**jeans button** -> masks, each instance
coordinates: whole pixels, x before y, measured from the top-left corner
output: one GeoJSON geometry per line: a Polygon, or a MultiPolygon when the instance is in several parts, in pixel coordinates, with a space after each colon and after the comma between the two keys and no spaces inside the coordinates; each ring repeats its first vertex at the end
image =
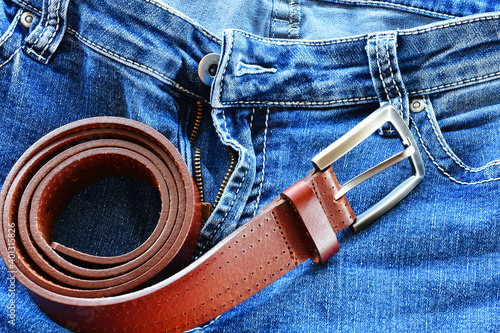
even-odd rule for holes
{"type": "Polygon", "coordinates": [[[416,98],[410,101],[410,111],[414,113],[418,113],[424,110],[426,106],[426,104],[423,98],[416,98]]]}
{"type": "Polygon", "coordinates": [[[34,14],[28,11],[24,11],[21,15],[20,21],[23,26],[28,29],[30,28],[34,18],[34,14]]]}
{"type": "Polygon", "coordinates": [[[198,69],[198,74],[201,81],[205,84],[210,86],[212,83],[217,71],[220,59],[220,55],[215,53],[211,53],[203,57],[199,64],[198,69]]]}

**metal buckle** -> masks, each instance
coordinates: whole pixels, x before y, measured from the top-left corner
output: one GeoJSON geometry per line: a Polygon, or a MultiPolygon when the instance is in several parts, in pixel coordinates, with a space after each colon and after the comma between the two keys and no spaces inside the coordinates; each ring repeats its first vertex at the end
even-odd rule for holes
{"type": "Polygon", "coordinates": [[[401,200],[421,181],[425,174],[423,162],[420,153],[413,136],[401,117],[392,105],[386,105],[378,109],[344,135],[313,158],[312,161],[317,170],[322,171],[326,169],[334,162],[344,155],[372,134],[379,128],[387,122],[391,123],[401,138],[405,150],[389,158],[352,179],[343,185],[335,197],[335,200],[339,200],[343,196],[350,190],[370,178],[392,166],[408,158],[412,168],[412,175],[400,184],[381,200],[370,208],[358,216],[355,222],[351,227],[356,231],[362,230],[388,211],[401,200]]]}

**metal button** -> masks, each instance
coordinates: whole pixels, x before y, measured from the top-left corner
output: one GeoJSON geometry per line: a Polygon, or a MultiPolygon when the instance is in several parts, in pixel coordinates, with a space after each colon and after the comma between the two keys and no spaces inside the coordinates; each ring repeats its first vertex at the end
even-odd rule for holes
{"type": "Polygon", "coordinates": [[[211,53],[203,57],[199,64],[198,69],[198,74],[201,81],[205,84],[210,86],[212,83],[217,71],[220,59],[220,55],[215,53],[211,53]]]}
{"type": "Polygon", "coordinates": [[[24,11],[21,15],[20,21],[21,23],[24,27],[29,29],[30,28],[34,18],[34,14],[28,11],[24,11]]]}
{"type": "Polygon", "coordinates": [[[410,111],[414,113],[418,113],[424,110],[426,106],[425,100],[422,98],[416,98],[410,101],[410,111]]]}

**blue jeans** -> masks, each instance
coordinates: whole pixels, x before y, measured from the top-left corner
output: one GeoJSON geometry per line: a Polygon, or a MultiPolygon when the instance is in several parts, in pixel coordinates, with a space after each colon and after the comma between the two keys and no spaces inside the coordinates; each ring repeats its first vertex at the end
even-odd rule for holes
{"type": "MultiPolygon", "coordinates": [[[[426,175],[422,183],[395,207],[362,233],[344,232],[339,238],[341,251],[320,267],[308,261],[255,296],[194,331],[213,332],[424,332],[500,332],[500,203],[498,196],[500,185],[500,12],[500,4],[483,1],[457,1],[444,5],[430,1],[259,1],[200,1],[195,5],[178,0],[81,1],[53,0],[4,0],[0,12],[0,171],[1,183],[22,153],[40,137],[63,124],[93,116],[110,115],[135,119],[160,131],[179,149],[213,209],[200,234],[196,256],[201,255],[254,215],[281,192],[310,172],[310,159],[384,103],[393,103],[411,130],[425,159],[426,175]],[[196,75],[200,58],[214,51],[222,56],[212,87],[204,85],[196,75]],[[27,25],[25,10],[35,15],[27,25]]],[[[129,179],[114,178],[96,183],[77,195],[62,213],[53,238],[66,245],[98,256],[123,254],[140,245],[154,229],[159,197],[149,186],[129,179]]],[[[0,287],[1,331],[67,332],[44,315],[31,300],[25,288],[13,280],[6,266],[1,267],[0,287]]],[[[341,184],[402,149],[389,127],[381,130],[332,166],[341,184]]],[[[401,163],[346,194],[355,212],[364,211],[411,173],[411,165],[401,163]]]]}

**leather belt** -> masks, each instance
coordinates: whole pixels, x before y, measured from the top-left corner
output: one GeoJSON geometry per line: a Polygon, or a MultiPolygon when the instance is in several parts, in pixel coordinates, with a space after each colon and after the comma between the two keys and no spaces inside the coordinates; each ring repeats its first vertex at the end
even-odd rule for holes
{"type": "Polygon", "coordinates": [[[204,323],[242,302],[309,258],[318,263],[323,262],[340,249],[335,234],[353,224],[356,218],[345,197],[335,198],[341,188],[331,168],[316,170],[284,192],[257,215],[189,266],[199,233],[200,225],[200,204],[196,188],[184,162],[174,146],[158,132],[138,122],[120,118],[102,117],[78,121],[53,131],[34,144],[17,162],[6,179],[0,194],[0,209],[2,220],[0,252],[8,268],[22,284],[28,288],[34,301],[49,317],[64,327],[78,332],[113,331],[183,331],[204,323]],[[129,253],[114,257],[98,257],[79,252],[52,241],[55,224],[62,209],[73,195],[95,181],[112,176],[128,176],[143,180],[158,190],[162,199],[161,213],[157,226],[146,242],[129,253]]]}

